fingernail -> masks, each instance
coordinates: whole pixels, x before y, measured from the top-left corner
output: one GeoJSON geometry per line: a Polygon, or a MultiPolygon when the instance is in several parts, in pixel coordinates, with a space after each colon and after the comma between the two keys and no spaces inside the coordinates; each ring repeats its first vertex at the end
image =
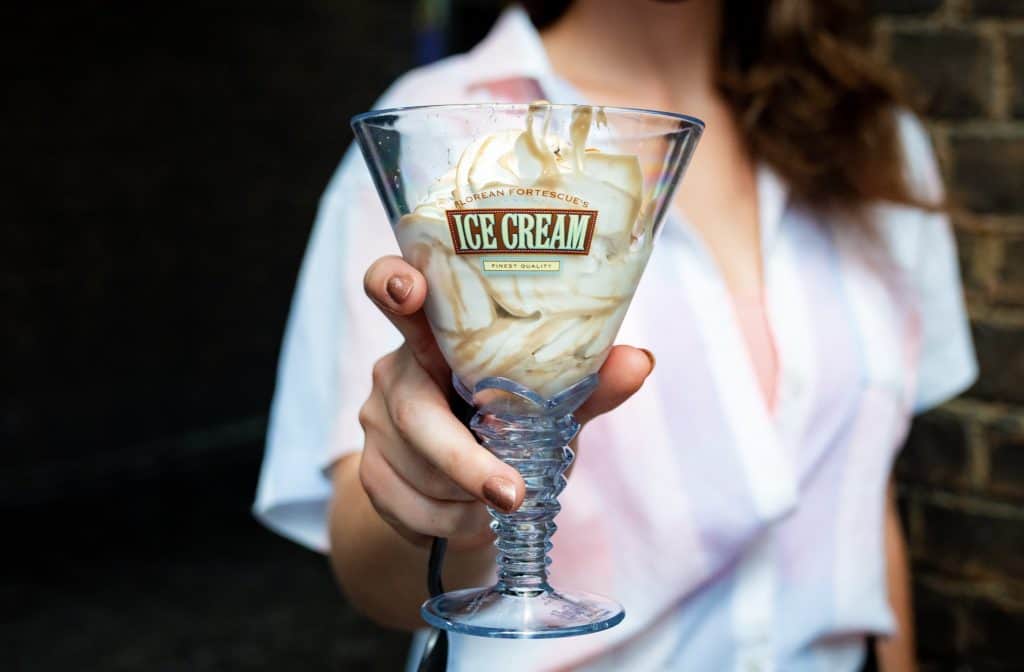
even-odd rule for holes
{"type": "Polygon", "coordinates": [[[650,361],[651,369],[652,373],[654,369],[656,364],[656,359],[654,354],[650,350],[643,348],[639,349],[647,356],[650,361]]]}
{"type": "Polygon", "coordinates": [[[386,285],[386,290],[391,299],[397,303],[400,304],[407,298],[412,288],[412,282],[405,276],[396,275],[389,278],[386,285]]]}
{"type": "Polygon", "coordinates": [[[483,494],[485,498],[493,507],[501,510],[507,513],[511,511],[515,504],[516,495],[514,484],[506,478],[499,476],[492,476],[486,480],[483,486],[483,494]]]}

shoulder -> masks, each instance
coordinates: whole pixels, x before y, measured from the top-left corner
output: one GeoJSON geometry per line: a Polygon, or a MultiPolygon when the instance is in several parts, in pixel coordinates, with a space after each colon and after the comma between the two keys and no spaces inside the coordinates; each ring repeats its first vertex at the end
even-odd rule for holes
{"type": "MultiPolygon", "coordinates": [[[[398,77],[382,92],[369,109],[373,110],[400,107],[460,102],[466,98],[466,74],[469,69],[466,54],[456,54],[430,64],[411,69],[398,77]]],[[[353,141],[347,148],[322,197],[322,203],[327,204],[342,198],[347,199],[353,190],[363,191],[372,186],[370,179],[356,146],[353,141]]]]}
{"type": "Polygon", "coordinates": [[[902,150],[903,168],[910,188],[918,196],[928,201],[940,201],[944,192],[941,173],[931,137],[924,122],[914,113],[902,108],[895,111],[897,134],[902,150]]]}
{"type": "MultiPolygon", "coordinates": [[[[928,248],[934,238],[946,238],[949,234],[949,218],[945,213],[928,210],[913,206],[888,203],[878,203],[871,207],[872,219],[892,257],[905,271],[911,272],[920,262],[923,248],[928,248]]],[[[926,202],[940,203],[943,199],[945,191],[940,167],[931,137],[925,124],[916,114],[904,109],[895,111],[895,121],[902,160],[902,170],[908,185],[914,195],[926,202]]]]}
{"type": "Polygon", "coordinates": [[[418,105],[427,105],[460,102],[464,97],[470,68],[468,54],[455,54],[429,64],[411,69],[394,80],[373,105],[373,109],[418,105]]]}

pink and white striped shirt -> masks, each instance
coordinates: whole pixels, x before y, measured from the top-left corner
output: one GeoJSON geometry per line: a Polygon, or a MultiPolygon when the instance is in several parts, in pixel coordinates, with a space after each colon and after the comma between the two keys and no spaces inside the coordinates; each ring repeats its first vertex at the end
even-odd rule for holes
{"type": "MultiPolygon", "coordinates": [[[[890,633],[895,625],[886,594],[883,524],[884,494],[893,458],[903,442],[911,416],[961,392],[975,379],[977,370],[960,287],[955,246],[947,216],[886,204],[873,205],[862,222],[815,210],[789,197],[785,183],[765,164],[757,173],[764,276],[764,314],[772,339],[774,370],[757,375],[757,324],[747,329],[699,236],[680,217],[670,214],[617,340],[655,351],[659,365],[641,391],[623,406],[591,423],[581,436],[579,459],[564,493],[552,554],[551,583],[562,589],[602,592],[624,603],[627,618],[601,634],[555,640],[508,640],[452,636],[449,670],[530,670],[843,671],[860,669],[866,633],[890,633]]],[[[362,159],[351,146],[325,192],[303,264],[284,341],[263,469],[253,510],[269,527],[307,546],[327,551],[326,506],[331,493],[330,464],[363,446],[357,411],[369,393],[373,361],[401,344],[399,335],[362,293],[361,276],[374,258],[399,252],[362,159]]],[[[538,34],[521,8],[508,8],[486,39],[471,51],[410,72],[390,86],[375,107],[520,99],[538,87],[550,101],[590,103],[551,69],[538,34]]],[[[925,196],[941,193],[941,183],[927,136],[917,120],[906,114],[899,119],[909,176],[925,196]]],[[[415,637],[408,670],[414,669],[425,629],[415,637]]]]}

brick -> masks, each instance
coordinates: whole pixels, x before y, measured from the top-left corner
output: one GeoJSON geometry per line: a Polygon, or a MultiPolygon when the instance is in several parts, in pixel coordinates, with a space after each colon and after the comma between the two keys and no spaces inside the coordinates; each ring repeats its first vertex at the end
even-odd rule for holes
{"type": "Polygon", "coordinates": [[[1005,605],[978,594],[975,584],[946,580],[934,585],[930,577],[922,579],[918,572],[914,572],[913,605],[917,635],[916,642],[921,671],[969,670],[973,672],[1017,672],[1020,668],[1019,638],[1022,631],[1024,610],[1005,605]]]}
{"type": "Polygon", "coordinates": [[[933,484],[956,488],[967,488],[969,476],[968,462],[969,458],[966,429],[954,415],[941,411],[934,411],[915,418],[906,443],[896,463],[897,478],[902,482],[933,484]]]}
{"type": "Polygon", "coordinates": [[[930,13],[938,9],[942,4],[942,0],[873,0],[869,3],[870,11],[874,14],[890,14],[897,15],[920,14],[930,13]]]}
{"type": "Polygon", "coordinates": [[[1024,263],[1024,238],[1013,238],[1005,241],[1004,246],[1003,264],[1000,273],[1000,278],[1003,283],[1016,285],[1024,283],[1024,263]]]}
{"type": "Polygon", "coordinates": [[[976,246],[976,236],[956,230],[955,233],[957,253],[959,266],[961,273],[961,278],[965,291],[969,292],[974,289],[977,289],[982,283],[980,274],[975,268],[974,261],[976,246]]]}
{"type": "MultiPolygon", "coordinates": [[[[986,432],[989,449],[989,479],[988,488],[994,495],[1024,499],[1024,434],[1019,426],[1003,427],[997,425],[986,432]]],[[[1005,423],[1009,425],[1015,425],[1018,423],[1005,423]]]]}
{"type": "Polygon", "coordinates": [[[941,592],[926,582],[915,581],[912,592],[915,624],[918,633],[917,644],[918,655],[922,660],[935,659],[947,659],[955,654],[959,631],[960,609],[957,598],[941,592]]]}
{"type": "Polygon", "coordinates": [[[981,305],[995,303],[1008,306],[1024,306],[1024,252],[1024,236],[1020,231],[1002,232],[995,230],[973,229],[969,226],[958,225],[954,229],[963,284],[969,301],[981,305]]]}
{"type": "Polygon", "coordinates": [[[988,42],[976,32],[960,29],[949,29],[918,31],[902,29],[892,32],[890,57],[893,62],[910,76],[912,90],[926,102],[925,109],[932,116],[960,119],[981,116],[986,112],[992,89],[992,50],[988,42]]]}
{"type": "Polygon", "coordinates": [[[915,557],[923,564],[953,575],[969,579],[982,579],[1017,580],[1024,575],[1024,555],[1020,551],[1024,546],[1024,509],[1016,516],[1011,509],[997,513],[980,510],[957,498],[949,497],[940,502],[924,500],[918,502],[920,517],[917,538],[911,541],[915,557]]]}
{"type": "Polygon", "coordinates": [[[1024,631],[1024,610],[1011,608],[991,601],[979,598],[971,601],[967,611],[965,644],[963,653],[976,665],[972,670],[1020,670],[1021,659],[1021,636],[1024,631]],[[1013,666],[1012,661],[1017,661],[1017,666],[1013,666]]]}
{"type": "MultiPolygon", "coordinates": [[[[1006,45],[1007,59],[1011,75],[1011,88],[1012,92],[1011,105],[1013,116],[1024,119],[1024,34],[1006,35],[1006,45]]],[[[1024,8],[1024,3],[1020,4],[1024,8]]]]}
{"type": "Polygon", "coordinates": [[[1019,239],[1005,241],[1003,247],[1002,262],[998,270],[998,277],[996,289],[996,297],[1000,303],[1019,305],[1024,305],[1024,266],[1021,262],[1024,258],[1024,240],[1019,239]]]}
{"type": "Polygon", "coordinates": [[[966,135],[954,133],[951,138],[953,160],[951,184],[954,196],[962,200],[963,204],[972,211],[983,214],[1010,214],[1024,212],[1024,134],[1005,134],[1001,136],[982,136],[975,134],[966,135]]]}
{"type": "Polygon", "coordinates": [[[1019,0],[972,0],[971,4],[972,10],[975,15],[980,17],[1005,18],[1024,17],[1024,3],[1019,0]]]}
{"type": "Polygon", "coordinates": [[[948,663],[940,667],[934,668],[938,672],[949,672],[954,669],[957,672],[1021,672],[1021,663],[1018,654],[1007,660],[1000,661],[984,658],[981,654],[963,658],[959,667],[951,668],[948,663]]]}
{"type": "Polygon", "coordinates": [[[956,238],[957,249],[963,284],[968,293],[977,292],[990,293],[995,283],[995,278],[1001,266],[1001,241],[990,233],[967,230],[957,226],[954,230],[956,238]]]}
{"type": "Polygon", "coordinates": [[[1016,328],[1000,325],[977,322],[972,325],[973,340],[979,363],[980,371],[978,380],[969,393],[972,396],[982,399],[1015,403],[1024,403],[1024,387],[1021,383],[1024,379],[1024,328],[1016,328]]]}

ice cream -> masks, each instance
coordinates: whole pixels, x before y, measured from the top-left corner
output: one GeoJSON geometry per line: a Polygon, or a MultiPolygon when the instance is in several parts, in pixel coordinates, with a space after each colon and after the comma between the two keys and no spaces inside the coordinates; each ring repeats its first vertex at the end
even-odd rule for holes
{"type": "Polygon", "coordinates": [[[640,162],[636,156],[599,151],[586,146],[592,126],[606,123],[601,108],[576,107],[567,138],[550,133],[550,106],[541,102],[531,105],[525,129],[502,130],[478,138],[466,148],[450,170],[436,180],[427,196],[396,223],[395,232],[404,256],[424,274],[429,284],[425,309],[439,345],[454,373],[470,388],[486,377],[503,376],[549,397],[598,370],[606,358],[651,251],[653,218],[645,198],[640,162]]]}

